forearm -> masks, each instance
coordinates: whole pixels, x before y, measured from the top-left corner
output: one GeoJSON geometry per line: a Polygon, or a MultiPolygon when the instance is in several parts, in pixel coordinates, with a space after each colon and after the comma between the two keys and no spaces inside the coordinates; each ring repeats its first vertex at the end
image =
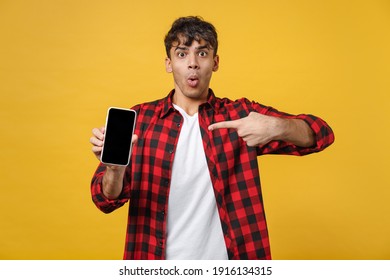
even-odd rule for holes
{"type": "Polygon", "coordinates": [[[127,168],[125,174],[121,176],[121,173],[115,174],[111,173],[111,172],[107,166],[101,163],[98,167],[91,181],[91,191],[92,199],[95,204],[101,211],[105,213],[109,213],[115,210],[125,204],[129,200],[130,196],[129,189],[129,183],[124,177],[129,178],[126,174],[127,171],[130,172],[127,168]],[[108,181],[105,183],[102,181],[108,181]]]}
{"type": "Polygon", "coordinates": [[[304,121],[300,119],[282,118],[277,118],[276,127],[277,134],[274,140],[279,140],[294,144],[295,145],[301,147],[312,147],[315,143],[315,136],[313,131],[308,124],[304,121]]]}
{"type": "Polygon", "coordinates": [[[294,122],[287,122],[282,125],[279,122],[279,126],[285,129],[278,130],[279,135],[275,138],[277,141],[272,141],[265,145],[260,146],[258,150],[258,155],[271,154],[305,155],[322,151],[334,142],[334,135],[332,130],[326,122],[315,116],[302,114],[297,116],[287,115],[282,115],[276,116],[284,120],[294,120],[294,122]],[[284,133],[280,133],[280,131],[284,131],[284,133]]]}
{"type": "Polygon", "coordinates": [[[125,167],[119,166],[107,166],[106,171],[103,177],[102,184],[102,191],[104,196],[109,199],[117,199],[120,195],[122,191],[123,187],[123,182],[125,171],[125,167]]]}
{"type": "Polygon", "coordinates": [[[251,110],[254,110],[259,113],[278,118],[286,122],[280,122],[283,128],[276,139],[278,143],[271,142],[271,145],[263,145],[259,151],[259,154],[286,154],[303,155],[321,151],[333,143],[334,139],[334,135],[332,130],[326,122],[320,118],[310,114],[304,114],[294,115],[279,111],[271,107],[264,106],[257,103],[249,103],[251,110]]]}

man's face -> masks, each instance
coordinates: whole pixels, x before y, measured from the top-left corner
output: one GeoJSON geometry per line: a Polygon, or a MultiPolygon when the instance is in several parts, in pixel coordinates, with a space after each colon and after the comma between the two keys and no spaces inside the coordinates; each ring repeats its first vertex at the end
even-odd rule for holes
{"type": "Polygon", "coordinates": [[[192,100],[201,101],[205,101],[207,98],[209,86],[212,74],[212,72],[217,71],[219,63],[219,57],[214,55],[214,51],[203,39],[198,42],[195,39],[190,46],[186,46],[182,43],[178,42],[174,43],[170,50],[170,54],[171,58],[166,58],[166,71],[169,73],[173,73],[175,88],[175,95],[181,95],[179,98],[184,97],[189,98],[192,100]]]}

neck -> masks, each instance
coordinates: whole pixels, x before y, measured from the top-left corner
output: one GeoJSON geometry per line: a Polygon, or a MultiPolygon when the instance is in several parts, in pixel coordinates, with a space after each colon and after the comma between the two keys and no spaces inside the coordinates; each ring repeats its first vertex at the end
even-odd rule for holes
{"type": "Polygon", "coordinates": [[[173,102],[173,103],[183,109],[187,114],[191,116],[197,113],[198,111],[199,105],[204,102],[194,102],[190,103],[186,102],[178,102],[174,97],[173,102]]]}
{"type": "Polygon", "coordinates": [[[207,101],[207,95],[203,98],[192,98],[182,95],[184,94],[179,94],[176,92],[174,93],[172,102],[184,110],[187,114],[191,116],[198,112],[198,110],[199,106],[207,101]]]}

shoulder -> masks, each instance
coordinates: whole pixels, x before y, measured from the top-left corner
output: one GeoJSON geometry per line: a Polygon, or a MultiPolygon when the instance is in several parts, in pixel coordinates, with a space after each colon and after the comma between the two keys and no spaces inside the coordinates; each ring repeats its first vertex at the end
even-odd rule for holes
{"type": "Polygon", "coordinates": [[[221,114],[222,113],[226,113],[228,114],[235,113],[241,116],[242,117],[248,115],[251,111],[256,111],[260,113],[265,113],[268,109],[269,107],[263,105],[255,101],[252,101],[245,97],[243,97],[238,99],[234,100],[227,98],[217,98],[217,106],[221,114]]]}
{"type": "Polygon", "coordinates": [[[164,98],[160,99],[135,105],[130,109],[136,110],[137,118],[135,130],[135,133],[139,135],[144,131],[145,131],[147,127],[157,119],[160,114],[161,111],[164,103],[164,98]]]}
{"type": "Polygon", "coordinates": [[[248,98],[243,97],[239,99],[233,100],[229,98],[226,97],[222,98],[218,98],[217,96],[217,100],[221,105],[221,107],[227,107],[231,108],[243,106],[247,106],[245,105],[251,102],[247,99],[248,98]]]}
{"type": "Polygon", "coordinates": [[[164,99],[163,97],[162,99],[160,99],[135,105],[131,109],[135,110],[137,113],[138,117],[152,117],[160,112],[163,105],[164,99]]]}
{"type": "Polygon", "coordinates": [[[152,110],[155,110],[159,105],[162,101],[164,99],[158,99],[160,100],[156,100],[148,102],[142,103],[135,105],[130,109],[132,109],[140,113],[152,110]]]}

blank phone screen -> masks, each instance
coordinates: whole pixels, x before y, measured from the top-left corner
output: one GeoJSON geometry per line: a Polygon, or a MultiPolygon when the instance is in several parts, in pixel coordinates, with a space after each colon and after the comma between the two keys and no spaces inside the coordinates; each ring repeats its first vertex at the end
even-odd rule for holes
{"type": "Polygon", "coordinates": [[[135,111],[126,109],[114,108],[109,108],[106,123],[106,129],[105,133],[103,150],[101,156],[101,160],[103,163],[119,165],[126,165],[129,163],[129,159],[131,150],[131,141],[135,123],[136,115],[135,111]]]}

